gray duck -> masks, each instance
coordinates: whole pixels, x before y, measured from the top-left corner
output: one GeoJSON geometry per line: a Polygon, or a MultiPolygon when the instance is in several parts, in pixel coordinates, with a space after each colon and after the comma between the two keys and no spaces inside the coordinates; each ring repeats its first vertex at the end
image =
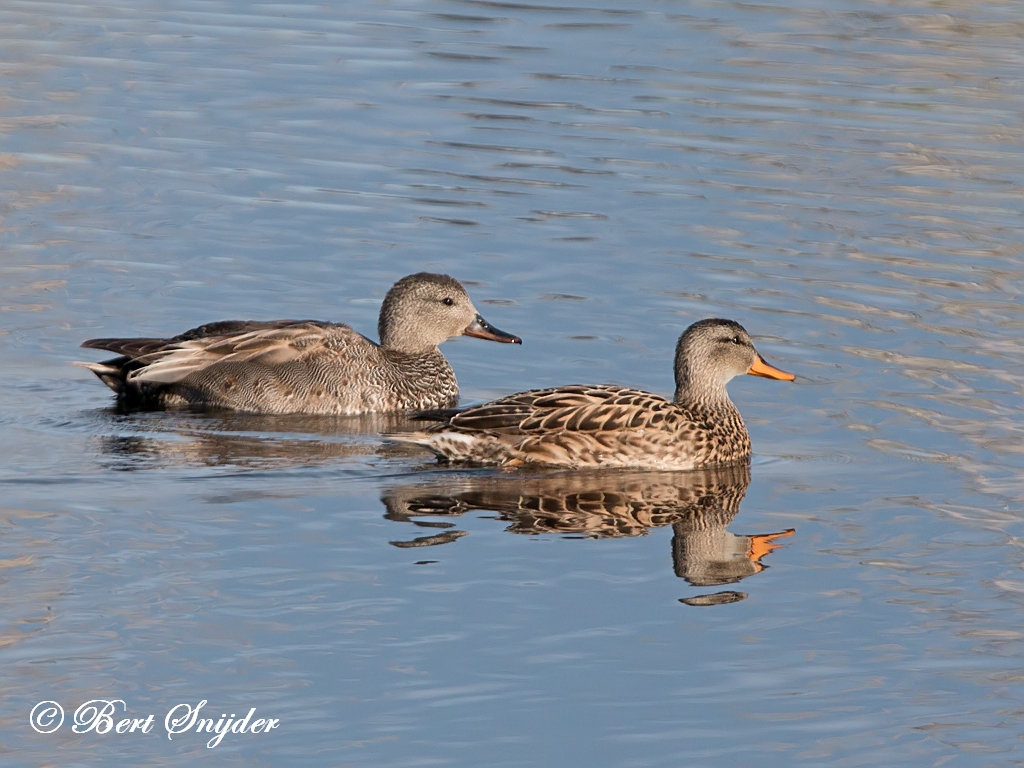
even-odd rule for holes
{"type": "Polygon", "coordinates": [[[344,324],[315,321],[222,321],[199,326],[171,338],[110,338],[86,340],[81,347],[111,351],[120,356],[100,363],[77,363],[91,370],[116,393],[121,406],[156,408],[199,406],[265,414],[327,414],[340,415],[447,408],[458,403],[458,384],[452,368],[437,346],[452,336],[465,335],[499,342],[521,344],[520,338],[494,328],[480,316],[462,285],[448,275],[417,273],[398,280],[384,298],[378,321],[379,345],[344,324]]]}

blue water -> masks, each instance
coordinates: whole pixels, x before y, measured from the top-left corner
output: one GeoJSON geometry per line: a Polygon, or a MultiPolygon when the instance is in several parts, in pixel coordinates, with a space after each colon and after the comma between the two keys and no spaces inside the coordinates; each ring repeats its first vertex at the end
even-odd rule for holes
{"type": "MultiPolygon", "coordinates": [[[[1014,2],[597,3],[391,2],[354,4],[106,3],[100,6],[22,0],[0,6],[0,439],[0,751],[4,765],[177,765],[187,758],[243,765],[690,766],[1006,765],[1021,762],[1024,701],[1023,409],[1024,175],[1024,7],[1014,2]],[[756,455],[739,512],[696,534],[693,520],[551,515],[543,528],[522,511],[531,479],[438,467],[427,453],[386,443],[378,421],[113,411],[109,391],[70,360],[99,359],[77,345],[91,336],[166,336],[214,319],[312,317],[342,321],[372,336],[382,295],[400,276],[426,268],[460,278],[489,322],[524,339],[522,348],[459,338],[444,345],[468,403],[539,385],[616,382],[671,394],[671,353],[680,331],[699,317],[726,316],[744,323],[768,361],[799,376],[794,384],[744,377],[729,388],[750,429],[756,455]],[[196,732],[167,737],[163,718],[175,705],[208,701],[203,713],[280,719],[269,734],[230,734],[212,750],[196,732]],[[91,699],[124,700],[117,717],[155,718],[151,733],[73,733],[74,710],[91,699]],[[67,720],[54,734],[36,733],[28,715],[44,699],[61,704],[67,720]],[[743,538],[785,532],[748,571],[743,538]],[[432,498],[437,514],[394,514],[405,498],[432,498]]],[[[580,480],[591,492],[641,498],[652,486],[602,478],[580,480]]],[[[545,503],[564,504],[558,480],[547,482],[545,503]]]]}

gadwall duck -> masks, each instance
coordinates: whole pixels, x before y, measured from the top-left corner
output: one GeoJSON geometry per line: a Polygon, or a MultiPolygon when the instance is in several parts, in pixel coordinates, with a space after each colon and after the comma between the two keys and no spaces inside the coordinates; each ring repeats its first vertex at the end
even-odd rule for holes
{"type": "Polygon", "coordinates": [[[676,392],[673,400],[639,390],[610,385],[575,385],[528,391],[457,412],[433,414],[444,421],[417,433],[392,436],[396,440],[416,443],[451,461],[508,466],[537,465],[576,468],[622,467],[667,470],[685,470],[746,461],[752,452],[749,436],[738,411],[726,392],[726,382],[743,373],[791,381],[796,377],[767,364],[754,347],[745,328],[732,320],[706,319],[692,324],[679,338],[675,359],[676,392]]]}
{"type": "Polygon", "coordinates": [[[131,407],[161,407],[200,406],[263,414],[296,413],[350,415],[373,412],[404,411],[452,407],[458,400],[458,386],[453,370],[437,346],[449,338],[462,335],[521,345],[521,339],[492,327],[480,316],[462,285],[447,275],[420,273],[401,278],[387,293],[379,313],[379,345],[343,324],[312,321],[224,321],[203,325],[170,338],[88,339],[81,346],[114,352],[121,356],[101,363],[81,363],[117,393],[120,404],[131,407]]]}

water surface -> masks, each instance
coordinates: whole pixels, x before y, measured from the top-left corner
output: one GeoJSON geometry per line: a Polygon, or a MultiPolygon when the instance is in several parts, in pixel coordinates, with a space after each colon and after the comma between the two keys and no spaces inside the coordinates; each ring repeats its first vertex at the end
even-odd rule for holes
{"type": "Polygon", "coordinates": [[[0,748],[11,765],[177,765],[184,756],[249,765],[1003,765],[1021,762],[1024,457],[1022,255],[1024,8],[1013,2],[610,3],[393,2],[367,4],[107,3],[101,6],[21,0],[0,7],[0,170],[0,382],[3,386],[0,524],[0,748]],[[683,327],[704,316],[742,321],[768,360],[799,376],[794,385],[745,377],[730,386],[756,447],[747,479],[516,475],[438,467],[426,453],[383,441],[381,421],[182,413],[118,414],[95,377],[67,362],[97,357],[77,344],[91,336],[168,335],[213,319],[323,317],[372,335],[382,294],[400,276],[426,268],[458,277],[490,322],[525,339],[521,349],[463,338],[444,345],[469,403],[524,388],[574,382],[622,383],[670,394],[672,348],[683,327]],[[91,698],[124,699],[132,716],[157,715],[152,734],[36,734],[27,715],[44,698],[73,709],[91,698]],[[167,739],[161,721],[171,706],[208,700],[211,714],[257,711],[282,722],[271,734],[229,736],[213,751],[194,733],[167,739]]]}

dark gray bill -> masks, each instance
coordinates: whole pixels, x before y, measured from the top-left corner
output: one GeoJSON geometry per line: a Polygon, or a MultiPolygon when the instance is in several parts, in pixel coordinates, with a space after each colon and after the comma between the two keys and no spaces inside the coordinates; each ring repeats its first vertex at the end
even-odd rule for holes
{"type": "Polygon", "coordinates": [[[504,343],[522,344],[522,340],[518,337],[500,330],[492,326],[478,314],[477,314],[473,322],[464,330],[464,335],[504,343]]]}

